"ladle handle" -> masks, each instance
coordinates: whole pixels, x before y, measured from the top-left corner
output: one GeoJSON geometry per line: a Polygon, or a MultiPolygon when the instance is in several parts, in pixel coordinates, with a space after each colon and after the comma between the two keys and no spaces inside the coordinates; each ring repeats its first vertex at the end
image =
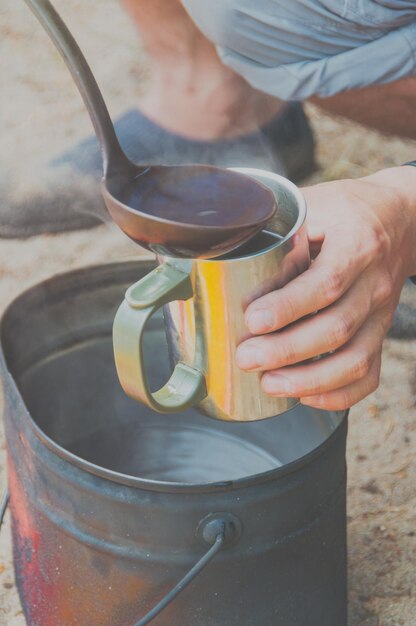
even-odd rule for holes
{"type": "Polygon", "coordinates": [[[91,119],[102,153],[104,177],[111,168],[112,173],[117,170],[118,164],[125,170],[129,162],[119,143],[107,108],[100,90],[92,72],[84,56],[74,38],[60,16],[48,0],[24,0],[37,18],[61,54],[66,64],[69,69],[83,99],[91,119]]]}
{"type": "Polygon", "coordinates": [[[193,294],[192,287],[189,275],[165,263],[153,271],[128,289],[124,300],[116,314],[113,326],[113,343],[116,368],[122,386],[127,395],[161,413],[171,413],[186,409],[199,403],[207,394],[204,375],[198,370],[182,362],[177,363],[169,380],[161,389],[152,393],[149,388],[145,371],[143,348],[143,339],[146,323],[156,310],[169,302],[189,299],[193,294]]]}

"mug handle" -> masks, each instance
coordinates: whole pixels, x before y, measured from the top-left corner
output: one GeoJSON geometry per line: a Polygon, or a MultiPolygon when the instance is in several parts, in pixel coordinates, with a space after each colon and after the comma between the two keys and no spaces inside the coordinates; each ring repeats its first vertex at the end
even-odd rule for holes
{"type": "Polygon", "coordinates": [[[120,306],[116,314],[113,325],[113,345],[116,367],[120,382],[126,394],[136,400],[146,404],[156,411],[162,413],[171,413],[186,409],[200,402],[207,394],[204,375],[198,370],[180,361],[176,366],[170,378],[162,388],[153,393],[149,389],[145,372],[143,349],[143,337],[146,323],[156,310],[169,302],[176,300],[186,300],[192,297],[193,293],[191,281],[189,275],[165,263],[154,270],[129,288],[126,292],[124,301],[120,306]]]}

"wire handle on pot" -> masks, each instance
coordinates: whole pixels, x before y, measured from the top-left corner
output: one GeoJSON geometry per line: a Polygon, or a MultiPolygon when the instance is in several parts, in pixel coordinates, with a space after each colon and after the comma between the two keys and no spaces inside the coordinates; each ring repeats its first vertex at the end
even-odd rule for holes
{"type": "Polygon", "coordinates": [[[6,490],[3,495],[0,504],[0,531],[2,526],[7,508],[9,500],[9,494],[7,490],[6,490]]]}
{"type": "Polygon", "coordinates": [[[224,545],[226,541],[226,526],[225,522],[222,522],[218,533],[213,544],[205,554],[177,584],[171,591],[167,593],[163,599],[141,619],[133,626],[145,626],[148,624],[178,596],[194,579],[218,553],[224,545]]]}

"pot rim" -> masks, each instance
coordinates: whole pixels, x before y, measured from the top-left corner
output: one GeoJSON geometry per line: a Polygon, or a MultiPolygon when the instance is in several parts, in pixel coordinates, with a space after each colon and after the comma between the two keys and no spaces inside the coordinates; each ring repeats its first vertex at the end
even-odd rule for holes
{"type": "MultiPolygon", "coordinates": [[[[17,302],[31,294],[35,295],[39,287],[47,285],[54,286],[64,275],[68,282],[83,275],[89,278],[86,282],[89,287],[97,281],[97,273],[103,275],[107,274],[115,269],[121,270],[123,266],[130,269],[141,264],[148,265],[154,261],[148,256],[141,259],[137,258],[109,263],[88,265],[74,270],[59,273],[28,288],[11,301],[4,311],[0,321],[0,364],[8,379],[7,383],[12,387],[22,403],[29,427],[38,440],[47,447],[49,451],[74,467],[87,473],[114,483],[150,491],[192,493],[210,492],[233,489],[239,489],[270,481],[295,472],[323,454],[331,444],[334,438],[340,436],[342,429],[347,428],[347,419],[349,410],[330,412],[340,416],[340,421],[334,429],[323,442],[306,454],[286,464],[267,471],[232,480],[220,481],[209,483],[187,483],[163,481],[132,476],[97,465],[78,456],[63,447],[48,436],[37,424],[32,417],[20,392],[17,383],[9,369],[1,340],[4,320],[17,302]]],[[[68,283],[59,286],[61,294],[68,289],[68,283]]]]}
{"type": "MultiPolygon", "coordinates": [[[[254,474],[237,479],[207,483],[188,483],[164,481],[133,476],[102,467],[84,459],[69,451],[49,437],[36,423],[30,414],[23,399],[19,394],[24,407],[26,417],[30,428],[38,440],[47,447],[49,451],[57,456],[72,467],[112,483],[149,491],[169,493],[198,493],[217,492],[248,487],[278,479],[301,469],[325,453],[332,444],[334,438],[341,436],[341,432],[347,429],[348,414],[350,410],[336,411],[332,413],[341,414],[340,422],[324,441],[308,453],[286,464],[267,471],[254,474]]],[[[17,393],[19,393],[16,383],[12,380],[17,393]]]]}

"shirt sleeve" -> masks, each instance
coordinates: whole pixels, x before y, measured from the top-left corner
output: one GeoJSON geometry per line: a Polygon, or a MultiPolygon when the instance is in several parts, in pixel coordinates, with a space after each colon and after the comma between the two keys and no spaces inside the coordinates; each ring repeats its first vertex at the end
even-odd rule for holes
{"type": "Polygon", "coordinates": [[[387,83],[405,77],[416,75],[416,1],[392,0],[383,3],[378,0],[258,0],[209,0],[181,0],[199,28],[216,44],[219,55],[224,63],[242,76],[255,88],[285,100],[303,100],[313,95],[327,97],[349,89],[387,83]]]}

